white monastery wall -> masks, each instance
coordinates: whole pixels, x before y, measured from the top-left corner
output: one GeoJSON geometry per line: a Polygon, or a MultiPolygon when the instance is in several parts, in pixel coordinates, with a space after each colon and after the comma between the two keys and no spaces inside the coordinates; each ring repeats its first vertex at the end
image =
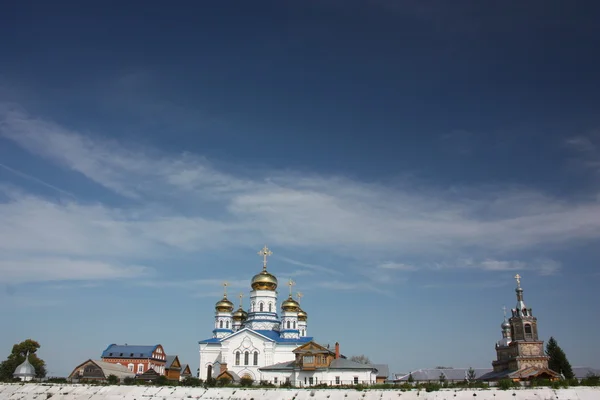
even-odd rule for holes
{"type": "Polygon", "coordinates": [[[430,393],[415,390],[404,392],[397,390],[369,390],[365,391],[329,389],[314,390],[308,389],[258,389],[224,388],[157,387],[131,386],[100,386],[53,384],[0,384],[0,399],[15,400],[162,400],[283,400],[596,400],[600,399],[600,388],[583,387],[555,390],[547,388],[523,389],[502,391],[497,389],[479,390],[468,390],[448,389],[430,393]]]}

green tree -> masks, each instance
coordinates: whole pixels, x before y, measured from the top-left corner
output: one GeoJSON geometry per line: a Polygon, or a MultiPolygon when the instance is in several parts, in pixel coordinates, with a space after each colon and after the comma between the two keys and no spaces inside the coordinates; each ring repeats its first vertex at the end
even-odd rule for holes
{"type": "Polygon", "coordinates": [[[566,380],[574,378],[574,376],[571,365],[568,360],[564,352],[553,337],[550,337],[546,346],[546,353],[550,358],[548,364],[550,369],[563,375],[566,380]]]}
{"type": "Polygon", "coordinates": [[[442,384],[446,381],[446,377],[444,373],[442,372],[439,377],[440,384],[441,382],[442,384]]]}
{"type": "Polygon", "coordinates": [[[116,375],[112,374],[110,374],[107,378],[107,382],[111,385],[116,385],[119,383],[119,379],[116,375]]]}
{"type": "Polygon", "coordinates": [[[475,381],[476,377],[476,373],[474,369],[471,367],[470,367],[467,372],[467,377],[466,377],[468,382],[472,382],[475,381]]]}
{"type": "Polygon", "coordinates": [[[407,380],[409,383],[413,383],[414,381],[414,379],[412,375],[412,371],[410,374],[409,372],[409,376],[407,380]]]}
{"type": "Polygon", "coordinates": [[[362,364],[371,364],[369,357],[368,357],[363,354],[359,355],[350,357],[350,361],[356,362],[362,364]]]}
{"type": "Polygon", "coordinates": [[[36,341],[28,339],[13,346],[12,351],[8,358],[0,364],[0,379],[5,381],[12,380],[12,375],[17,367],[24,362],[28,351],[29,353],[29,361],[35,369],[37,378],[42,378],[46,376],[45,362],[36,356],[36,351],[40,348],[40,344],[36,341]]]}

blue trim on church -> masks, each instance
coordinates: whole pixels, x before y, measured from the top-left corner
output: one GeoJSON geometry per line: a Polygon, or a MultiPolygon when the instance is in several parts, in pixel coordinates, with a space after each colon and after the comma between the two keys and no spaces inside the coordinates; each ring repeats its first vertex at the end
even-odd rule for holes
{"type": "Polygon", "coordinates": [[[286,330],[281,330],[280,333],[295,333],[299,334],[300,332],[299,330],[295,329],[284,329],[286,330]]]}
{"type": "MultiPolygon", "coordinates": [[[[277,343],[302,344],[309,342],[314,339],[312,337],[307,337],[291,338],[289,339],[285,338],[281,338],[279,332],[271,330],[254,330],[247,328],[245,328],[249,331],[254,332],[274,341],[277,343]]],[[[202,344],[219,343],[224,340],[228,339],[230,336],[222,338],[212,338],[200,341],[197,343],[202,344]]],[[[293,332],[292,330],[287,332],[293,332]]]]}

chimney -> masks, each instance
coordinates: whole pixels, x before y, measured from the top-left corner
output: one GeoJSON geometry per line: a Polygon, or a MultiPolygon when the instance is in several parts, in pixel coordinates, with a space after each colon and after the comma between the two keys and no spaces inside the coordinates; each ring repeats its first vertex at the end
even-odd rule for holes
{"type": "Polygon", "coordinates": [[[340,357],[340,349],[339,344],[337,341],[335,344],[335,359],[339,359],[340,357]]]}

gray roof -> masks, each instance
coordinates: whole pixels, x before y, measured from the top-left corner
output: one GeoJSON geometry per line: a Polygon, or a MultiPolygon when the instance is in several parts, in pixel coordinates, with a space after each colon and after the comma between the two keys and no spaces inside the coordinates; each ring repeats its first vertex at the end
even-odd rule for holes
{"type": "Polygon", "coordinates": [[[109,375],[114,375],[121,379],[128,377],[136,377],[135,373],[131,372],[128,368],[124,366],[106,362],[99,360],[93,360],[89,359],[75,368],[69,376],[75,376],[80,369],[84,368],[87,363],[92,363],[99,367],[102,371],[105,377],[108,378],[109,375]]]}
{"type": "Polygon", "coordinates": [[[559,376],[556,372],[546,368],[530,367],[525,367],[521,369],[516,371],[506,370],[495,372],[493,371],[482,376],[477,378],[480,380],[487,381],[491,381],[498,380],[506,378],[515,379],[528,379],[533,378],[544,375],[559,376]]]}
{"type": "Polygon", "coordinates": [[[293,370],[295,367],[295,361],[286,361],[288,362],[284,362],[271,365],[270,366],[260,367],[259,370],[293,370]]]}
{"type": "Polygon", "coordinates": [[[343,358],[338,358],[340,359],[335,359],[331,361],[329,368],[332,369],[373,369],[374,367],[373,365],[360,363],[351,361],[343,358]]]}
{"type": "MultiPolygon", "coordinates": [[[[188,368],[188,364],[182,364],[181,367],[181,374],[183,375],[185,372],[186,368],[188,368]]],[[[191,366],[190,368],[190,375],[191,373],[191,366]]]]}
{"type": "Polygon", "coordinates": [[[377,377],[384,377],[387,379],[388,379],[390,374],[389,372],[389,368],[387,364],[374,364],[372,365],[376,370],[377,368],[377,377]]]}
{"type": "Polygon", "coordinates": [[[176,368],[172,368],[172,365],[175,360],[178,357],[175,355],[167,355],[166,358],[166,363],[165,368],[168,369],[174,369],[176,368]]]}
{"type": "MultiPolygon", "coordinates": [[[[439,381],[442,373],[444,374],[446,380],[453,381],[461,381],[466,378],[469,368],[447,368],[441,369],[434,368],[430,369],[421,369],[404,374],[395,374],[395,377],[394,381],[399,381],[404,382],[408,381],[410,375],[412,374],[414,381],[439,381]]],[[[476,378],[478,378],[493,371],[491,368],[474,368],[476,378]]]]}
{"type": "Polygon", "coordinates": [[[572,367],[572,370],[574,374],[576,379],[582,379],[586,378],[589,374],[593,374],[599,376],[600,376],[600,370],[589,367],[572,367]]]}

